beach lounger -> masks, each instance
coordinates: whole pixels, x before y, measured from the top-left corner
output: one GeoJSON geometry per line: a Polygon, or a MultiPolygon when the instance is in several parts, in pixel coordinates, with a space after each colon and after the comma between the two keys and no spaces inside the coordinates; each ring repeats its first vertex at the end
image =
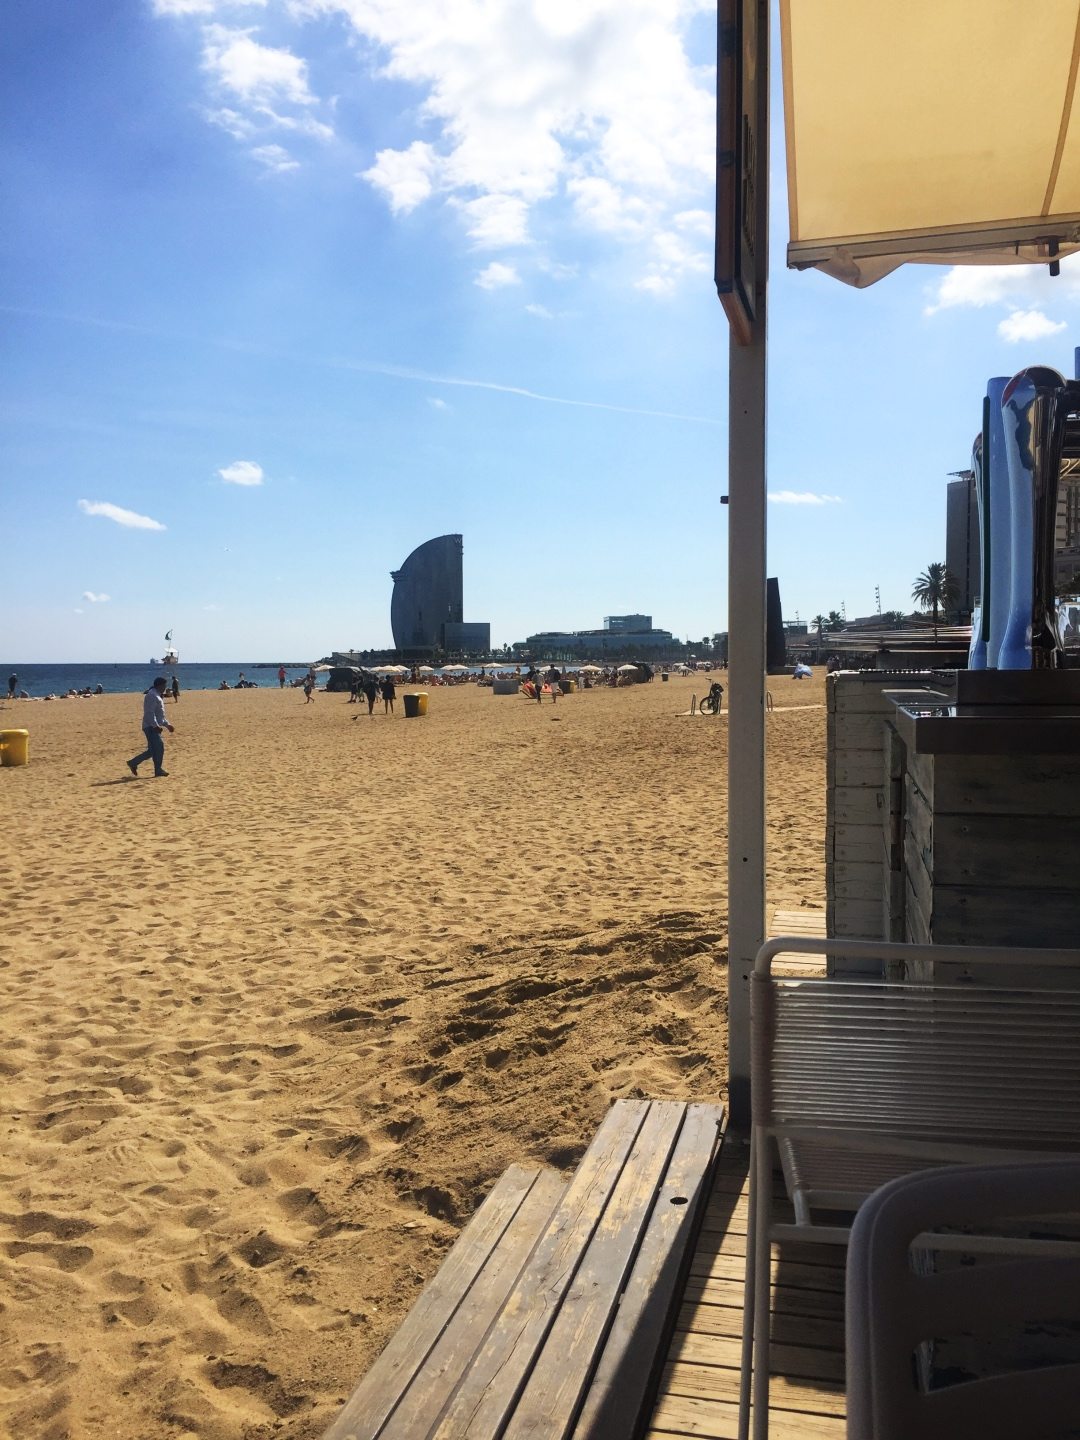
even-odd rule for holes
{"type": "Polygon", "coordinates": [[[1080,951],[906,945],[779,936],[758,952],[751,983],[751,1175],[740,1436],[748,1436],[751,1400],[755,1440],[768,1435],[770,1245],[788,1240],[846,1244],[853,1215],[873,1191],[900,1175],[948,1163],[976,1164],[1080,1153],[1080,990],[1047,988],[1047,974],[1080,971],[1080,951]],[[1008,967],[1011,985],[782,978],[771,975],[772,958],[779,953],[835,956],[853,960],[977,963],[981,976],[1008,967]],[[794,1223],[773,1223],[770,1178],[777,1158],[794,1208],[794,1223]],[[1017,969],[1032,971],[1032,989],[1016,986],[1017,969]]]}

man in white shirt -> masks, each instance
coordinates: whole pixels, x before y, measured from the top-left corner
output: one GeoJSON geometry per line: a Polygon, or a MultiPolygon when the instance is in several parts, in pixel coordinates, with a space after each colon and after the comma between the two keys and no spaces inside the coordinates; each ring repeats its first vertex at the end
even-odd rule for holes
{"type": "Polygon", "coordinates": [[[144,694],[142,727],[147,739],[147,750],[127,762],[131,775],[137,775],[139,764],[147,760],[153,760],[155,777],[165,777],[168,773],[163,769],[164,745],[161,731],[166,728],[171,734],[175,728],[166,719],[163,700],[167,684],[165,677],[158,677],[144,694]]]}

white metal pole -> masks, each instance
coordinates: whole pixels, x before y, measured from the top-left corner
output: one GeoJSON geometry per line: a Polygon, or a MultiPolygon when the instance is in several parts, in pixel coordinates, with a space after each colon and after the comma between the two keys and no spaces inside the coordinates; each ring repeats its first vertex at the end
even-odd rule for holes
{"type": "Polygon", "coordinates": [[[728,730],[729,1104],[731,1125],[743,1130],[749,1127],[750,1042],[749,977],[765,931],[766,424],[769,143],[769,65],[770,5],[764,0],[758,11],[757,93],[758,103],[754,185],[755,215],[756,307],[749,345],[729,344],[729,656],[730,690],[728,730]]]}

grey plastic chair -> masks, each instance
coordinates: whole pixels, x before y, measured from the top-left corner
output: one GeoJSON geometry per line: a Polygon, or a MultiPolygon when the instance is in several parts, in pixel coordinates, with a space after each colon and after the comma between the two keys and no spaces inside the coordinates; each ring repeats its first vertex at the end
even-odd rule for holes
{"type": "MultiPolygon", "coordinates": [[[[1028,1239],[1023,1256],[1010,1253],[1026,1242],[1010,1238],[1017,1230],[1054,1230],[1044,1218],[1080,1212],[1080,1159],[1023,1164],[950,1166],[910,1174],[886,1184],[863,1204],[852,1227],[848,1252],[846,1299],[848,1440],[1039,1440],[1080,1435],[1080,1244],[1028,1239]],[[911,1245],[934,1247],[933,1229],[970,1226],[999,1235],[1002,1259],[918,1274],[912,1266],[911,1245]],[[917,1384],[914,1355],[925,1342],[965,1336],[977,1349],[981,1336],[992,1346],[978,1377],[927,1389],[917,1384]],[[1016,1337],[1026,1328],[1063,1325],[1073,1327],[1056,1362],[1030,1369],[1031,1356],[1020,1359],[1015,1352],[1016,1337]]],[[[1048,1351],[1055,1342],[1043,1332],[1027,1344],[1048,1351]]]]}

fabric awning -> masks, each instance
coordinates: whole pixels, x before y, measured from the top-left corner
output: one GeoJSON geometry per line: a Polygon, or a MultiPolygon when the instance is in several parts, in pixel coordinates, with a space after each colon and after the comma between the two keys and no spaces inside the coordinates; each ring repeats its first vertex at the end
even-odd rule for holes
{"type": "Polygon", "coordinates": [[[790,223],[789,266],[814,266],[855,286],[866,286],[904,262],[993,263],[1044,261],[1080,248],[1080,102],[1076,98],[1080,52],[1080,0],[780,0],[790,223]]]}

